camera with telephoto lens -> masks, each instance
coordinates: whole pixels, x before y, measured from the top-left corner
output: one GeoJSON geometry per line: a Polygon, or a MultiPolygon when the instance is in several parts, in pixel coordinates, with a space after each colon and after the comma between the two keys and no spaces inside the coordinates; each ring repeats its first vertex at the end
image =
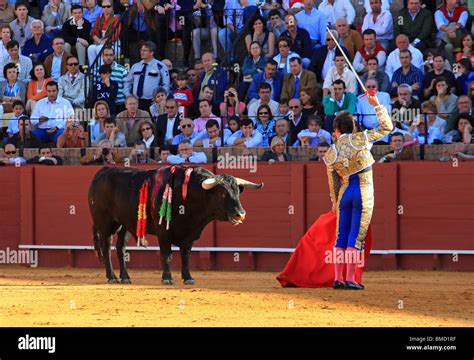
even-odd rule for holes
{"type": "Polygon", "coordinates": [[[103,148],[102,151],[102,155],[105,156],[109,155],[109,154],[111,150],[112,149],[107,148],[103,148]]]}

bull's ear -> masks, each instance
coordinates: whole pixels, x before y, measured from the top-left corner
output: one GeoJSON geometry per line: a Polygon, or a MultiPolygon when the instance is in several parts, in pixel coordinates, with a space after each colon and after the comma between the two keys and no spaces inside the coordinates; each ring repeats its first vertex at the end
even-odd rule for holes
{"type": "Polygon", "coordinates": [[[216,178],[208,178],[203,181],[201,185],[204,190],[208,190],[213,189],[216,185],[217,187],[218,182],[216,178]]]}

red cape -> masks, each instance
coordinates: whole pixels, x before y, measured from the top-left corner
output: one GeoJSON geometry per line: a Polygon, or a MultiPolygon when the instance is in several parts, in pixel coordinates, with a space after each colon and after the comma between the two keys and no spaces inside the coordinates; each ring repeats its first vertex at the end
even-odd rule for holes
{"type": "MultiPolygon", "coordinates": [[[[309,288],[326,287],[332,287],[334,280],[334,262],[333,253],[336,235],[336,214],[331,212],[321,215],[309,229],[299,242],[294,252],[282,273],[277,276],[277,279],[283,287],[305,287],[309,288]]],[[[369,226],[364,247],[364,266],[357,267],[356,276],[356,281],[362,284],[362,276],[364,268],[369,256],[372,243],[371,227],[369,226]]]]}

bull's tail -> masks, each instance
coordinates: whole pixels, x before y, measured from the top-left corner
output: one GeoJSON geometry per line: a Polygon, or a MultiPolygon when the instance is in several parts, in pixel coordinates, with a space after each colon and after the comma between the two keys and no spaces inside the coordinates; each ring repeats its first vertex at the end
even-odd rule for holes
{"type": "Polygon", "coordinates": [[[94,224],[92,227],[93,238],[94,240],[94,248],[98,257],[101,263],[102,261],[103,263],[103,257],[100,245],[100,241],[98,231],[94,224]]]}

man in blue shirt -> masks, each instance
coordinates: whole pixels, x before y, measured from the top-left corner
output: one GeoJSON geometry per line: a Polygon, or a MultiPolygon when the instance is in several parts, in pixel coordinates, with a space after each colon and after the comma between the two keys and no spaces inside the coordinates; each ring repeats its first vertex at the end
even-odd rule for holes
{"type": "Polygon", "coordinates": [[[308,69],[311,59],[313,51],[312,43],[308,31],[302,28],[298,27],[298,23],[294,15],[288,14],[285,18],[285,23],[287,30],[281,34],[281,36],[290,38],[292,41],[292,45],[290,50],[299,54],[302,59],[304,69],[308,69]]]}
{"type": "Polygon", "coordinates": [[[201,93],[204,88],[207,85],[214,89],[214,96],[213,103],[218,104],[223,103],[224,96],[224,92],[227,88],[228,82],[227,73],[220,67],[214,68],[215,60],[213,54],[209,53],[204,53],[201,58],[204,67],[204,71],[200,77],[200,81],[201,93]]]}
{"type": "Polygon", "coordinates": [[[97,5],[96,0],[86,0],[86,7],[84,8],[84,12],[83,17],[87,20],[88,20],[92,27],[93,27],[96,19],[102,15],[102,9],[101,7],[97,5]]]}
{"type": "Polygon", "coordinates": [[[284,76],[282,72],[277,71],[277,67],[278,65],[276,61],[272,59],[268,59],[265,66],[264,71],[254,76],[253,80],[250,86],[248,91],[247,96],[249,102],[253,99],[259,99],[258,90],[261,83],[268,83],[271,88],[271,99],[277,102],[280,102],[280,97],[284,76]]]}
{"type": "Polygon", "coordinates": [[[197,132],[194,132],[194,124],[192,120],[188,118],[184,118],[180,121],[179,126],[179,130],[182,132],[173,138],[172,145],[179,145],[183,140],[187,140],[193,143],[198,134],[197,132]]]}
{"type": "Polygon", "coordinates": [[[167,162],[171,164],[181,164],[186,162],[193,163],[207,163],[207,155],[203,152],[194,152],[192,144],[189,140],[184,140],[179,143],[178,148],[178,155],[169,155],[167,158],[167,162]]]}
{"type": "Polygon", "coordinates": [[[154,58],[156,47],[154,43],[150,41],[146,41],[141,45],[140,53],[142,60],[132,66],[124,83],[124,95],[128,96],[132,94],[136,96],[139,100],[139,107],[141,110],[148,111],[153,101],[153,95],[156,88],[164,88],[170,94],[170,79],[168,70],[166,65],[154,58]]]}
{"type": "Polygon", "coordinates": [[[421,99],[422,95],[423,74],[421,70],[411,64],[412,56],[410,50],[406,49],[404,50],[400,50],[400,59],[401,67],[396,70],[393,74],[392,79],[392,96],[397,96],[397,90],[399,84],[407,84],[411,86],[413,90],[413,95],[419,99],[421,99]]]}
{"type": "MultiPolygon", "coordinates": [[[[372,129],[378,127],[379,125],[375,110],[373,106],[369,103],[366,95],[362,94],[357,98],[356,112],[358,115],[358,122],[362,125],[363,129],[372,129]]],[[[385,106],[389,114],[391,114],[391,101],[390,96],[387,92],[378,91],[378,84],[375,78],[371,78],[366,80],[365,85],[368,90],[373,90],[377,91],[377,95],[380,104],[385,106]]]]}
{"type": "Polygon", "coordinates": [[[322,13],[317,10],[314,6],[314,0],[304,0],[304,9],[295,15],[295,17],[298,21],[299,27],[305,29],[309,34],[314,48],[318,48],[320,46],[325,44],[325,39],[327,20],[323,18],[322,13]]]}
{"type": "Polygon", "coordinates": [[[38,20],[33,20],[31,27],[33,37],[26,41],[24,46],[22,50],[22,55],[30,57],[33,62],[39,61],[43,62],[49,54],[54,53],[51,45],[51,41],[44,33],[43,25],[42,21],[38,20]]]}
{"type": "Polygon", "coordinates": [[[63,98],[58,95],[58,84],[55,82],[49,82],[46,86],[47,97],[40,100],[36,103],[33,113],[32,112],[30,123],[38,127],[31,132],[35,135],[43,142],[51,141],[56,143],[57,139],[64,130],[65,124],[68,118],[75,113],[69,101],[63,98]]]}
{"type": "Polygon", "coordinates": [[[254,128],[254,124],[251,119],[247,117],[243,117],[240,123],[240,129],[230,136],[227,141],[227,145],[239,147],[256,147],[261,146],[263,140],[263,136],[259,131],[254,128]]]}

